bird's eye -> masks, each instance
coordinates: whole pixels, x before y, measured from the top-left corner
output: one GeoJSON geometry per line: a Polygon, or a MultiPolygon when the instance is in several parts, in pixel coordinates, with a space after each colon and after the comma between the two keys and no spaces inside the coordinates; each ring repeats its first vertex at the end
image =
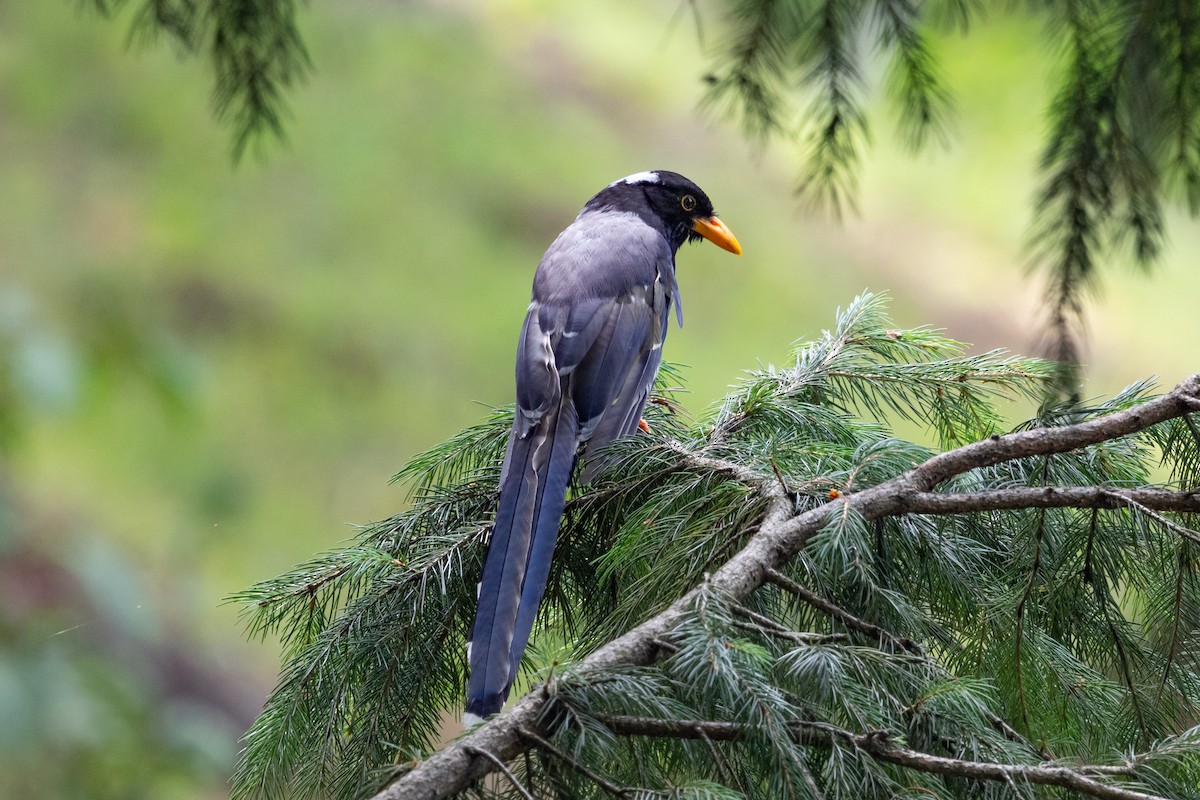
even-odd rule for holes
{"type": "Polygon", "coordinates": [[[696,206],[696,198],[689,194],[681,197],[681,205],[684,210],[690,212],[694,210],[696,206]]]}

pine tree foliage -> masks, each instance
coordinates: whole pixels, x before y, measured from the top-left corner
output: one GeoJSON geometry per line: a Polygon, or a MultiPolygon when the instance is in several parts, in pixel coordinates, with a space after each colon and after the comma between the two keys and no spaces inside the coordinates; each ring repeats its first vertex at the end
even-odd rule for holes
{"type": "Polygon", "coordinates": [[[311,64],[297,27],[297,0],[111,0],[87,0],[99,12],[111,16],[129,4],[137,6],[130,29],[131,41],[149,45],[163,35],[184,54],[206,56],[210,62],[214,80],[213,103],[217,118],[229,120],[234,130],[233,153],[238,159],[251,143],[266,133],[283,139],[283,93],[303,78],[311,64]]]}
{"type": "MultiPolygon", "coordinates": [[[[1043,183],[1036,201],[1030,248],[1034,263],[1048,273],[1049,352],[1062,366],[1052,387],[1061,398],[1078,395],[1084,298],[1096,285],[1096,266],[1118,246],[1128,243],[1139,265],[1151,265],[1161,252],[1164,238],[1163,204],[1180,202],[1194,217],[1200,209],[1200,7],[1192,0],[1057,0],[1010,5],[1010,10],[1034,13],[1059,49],[1054,98],[1048,111],[1049,129],[1040,166],[1043,183]]],[[[951,79],[942,76],[935,53],[936,34],[945,29],[966,31],[996,5],[955,0],[729,0],[727,45],[714,64],[708,103],[738,118],[752,137],[777,136],[798,141],[806,154],[800,190],[838,211],[853,200],[855,172],[868,137],[865,76],[878,58],[886,63],[883,90],[898,112],[900,138],[918,147],[932,136],[943,137],[952,102],[951,79]]]]}
{"type": "MultiPolygon", "coordinates": [[[[739,599],[710,584],[709,577],[765,524],[764,486],[772,486],[796,513],[899,477],[940,450],[1002,433],[1010,402],[1039,399],[1054,370],[1045,362],[993,353],[971,355],[933,329],[895,329],[880,295],[863,295],[840,313],[833,328],[798,348],[787,366],[754,372],[709,416],[690,424],[665,390],[647,410],[653,432],[613,443],[597,483],[572,489],[537,630],[515,694],[531,689],[545,698],[536,727],[523,732],[528,749],[466,792],[479,797],[883,798],[1050,797],[1190,797],[1200,780],[1200,537],[1189,515],[1152,509],[1127,494],[1095,507],[1027,507],[948,514],[897,513],[868,520],[845,505],[769,582],[739,599]],[[687,595],[687,612],[656,644],[658,659],[640,666],[588,669],[582,658],[687,595]],[[906,441],[895,427],[925,428],[935,444],[906,441]]],[[[278,637],[285,647],[281,679],[247,738],[236,780],[236,797],[367,797],[437,746],[443,725],[462,708],[465,648],[511,413],[505,409],[415,460],[398,476],[412,487],[412,509],[364,529],[352,543],[238,595],[252,635],[278,637]]],[[[1200,436],[1186,415],[1138,433],[1062,454],[1016,459],[966,473],[938,488],[945,494],[1097,487],[1108,493],[1150,487],[1196,489],[1200,436]]],[[[1140,404],[1152,390],[1142,383],[1109,400],[1045,412],[1024,427],[1068,425],[1140,404]]]]}

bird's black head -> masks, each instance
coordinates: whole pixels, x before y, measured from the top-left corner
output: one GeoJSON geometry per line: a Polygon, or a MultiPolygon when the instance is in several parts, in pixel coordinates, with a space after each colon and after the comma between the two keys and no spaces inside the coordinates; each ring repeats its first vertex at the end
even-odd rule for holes
{"type": "Polygon", "coordinates": [[[589,201],[583,210],[609,210],[636,214],[663,234],[675,250],[685,242],[706,239],[731,252],[740,255],[741,249],[736,237],[716,216],[711,201],[701,188],[681,174],[664,170],[656,170],[631,175],[612,183],[589,201]]]}

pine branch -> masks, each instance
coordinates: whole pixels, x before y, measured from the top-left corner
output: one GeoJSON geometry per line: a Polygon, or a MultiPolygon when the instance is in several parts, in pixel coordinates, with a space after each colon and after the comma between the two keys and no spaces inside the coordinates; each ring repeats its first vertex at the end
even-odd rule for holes
{"type": "Polygon", "coordinates": [[[900,119],[900,136],[915,150],[921,149],[930,134],[944,134],[944,119],[950,108],[950,95],[943,83],[927,41],[918,28],[923,5],[907,0],[882,0],[875,4],[880,30],[878,40],[881,48],[893,50],[892,62],[888,70],[887,83],[898,104],[900,119]]]}
{"type": "MultiPolygon", "coordinates": [[[[1069,789],[1084,795],[1109,800],[1167,800],[1162,797],[1099,781],[1097,775],[1132,777],[1136,771],[1129,765],[1101,768],[1087,766],[1003,764],[947,758],[897,746],[893,732],[881,730],[858,733],[825,723],[809,722],[794,722],[787,727],[798,742],[828,746],[838,739],[880,760],[919,771],[970,779],[1009,783],[1017,781],[1069,789]]],[[[746,726],[738,723],[702,720],[666,720],[646,717],[608,716],[600,718],[614,734],[625,736],[695,739],[706,738],[716,741],[739,741],[751,734],[746,726]]],[[[1135,756],[1130,762],[1136,763],[1142,756],[1135,756]]]]}
{"type": "Polygon", "coordinates": [[[737,34],[727,52],[728,68],[719,76],[710,76],[710,89],[703,103],[709,107],[726,108],[741,119],[745,135],[752,140],[761,141],[783,127],[781,108],[782,75],[787,71],[789,37],[795,35],[796,25],[795,12],[791,3],[781,0],[751,0],[733,7],[728,23],[737,34]]]}
{"type": "MultiPolygon", "coordinates": [[[[748,596],[770,578],[768,570],[777,570],[799,554],[832,517],[851,510],[868,520],[904,513],[913,498],[969,471],[1034,457],[1065,453],[1143,432],[1155,425],[1200,410],[1200,374],[1186,380],[1168,394],[1133,407],[1071,425],[999,435],[936,455],[905,473],[867,489],[800,512],[777,480],[762,481],[755,490],[767,504],[757,531],[739,552],[710,575],[704,587],[696,588],[670,605],[667,609],[587,656],[576,667],[576,676],[601,675],[605,670],[653,663],[663,652],[656,642],[670,639],[672,632],[689,613],[700,591],[717,591],[734,600],[748,596]]],[[[548,694],[546,687],[521,699],[516,705],[439,751],[375,795],[376,799],[445,797],[462,790],[495,768],[491,761],[474,754],[472,749],[485,749],[501,760],[509,760],[530,747],[521,730],[539,731],[548,694]]]]}
{"type": "MultiPolygon", "coordinates": [[[[284,93],[305,78],[311,64],[297,25],[297,0],[143,0],[131,27],[131,37],[148,44],[165,34],[184,54],[203,54],[209,58],[214,79],[213,104],[216,118],[230,121],[234,131],[233,156],[239,160],[249,145],[267,133],[282,141],[284,137],[284,93]]],[[[129,0],[91,0],[91,5],[102,14],[113,15],[129,0]]]]}
{"type": "Polygon", "coordinates": [[[799,192],[825,204],[839,216],[844,206],[855,207],[856,175],[861,140],[867,137],[867,124],[858,95],[862,82],[855,37],[861,22],[862,7],[858,4],[834,0],[823,0],[812,22],[812,41],[805,52],[812,60],[802,81],[815,89],[816,97],[807,110],[808,169],[799,186],[799,192]]]}
{"type": "Polygon", "coordinates": [[[941,515],[1038,508],[1077,508],[1118,509],[1132,507],[1142,511],[1165,526],[1174,529],[1185,537],[1194,539],[1200,534],[1161,517],[1153,512],[1200,512],[1200,492],[1146,488],[1132,489],[1100,486],[1072,487],[1046,486],[1042,487],[1020,487],[974,492],[936,493],[917,493],[906,498],[905,514],[932,514],[941,515]]]}
{"type": "MultiPolygon", "coordinates": [[[[598,485],[578,487],[566,518],[526,675],[555,661],[549,677],[535,679],[547,701],[538,713],[538,735],[636,794],[771,795],[868,785],[883,796],[917,784],[941,793],[953,785],[841,749],[813,770],[812,753],[790,742],[784,726],[795,719],[820,720],[852,730],[898,730],[911,749],[972,761],[1018,763],[1043,757],[1028,741],[1082,760],[1170,734],[1200,709],[1195,603],[1176,588],[1195,583],[1180,553],[1190,545],[1145,511],[1130,506],[1089,513],[1053,508],[944,515],[910,513],[901,502],[870,517],[852,504],[931,459],[930,450],[891,438],[881,423],[855,418],[857,376],[881,375],[877,360],[926,364],[876,388],[879,409],[932,396],[965,410],[994,385],[968,379],[953,393],[943,389],[947,375],[974,374],[950,343],[930,331],[893,331],[876,297],[862,297],[840,315],[834,332],[799,353],[795,366],[755,376],[735,393],[712,424],[693,428],[655,423],[656,434],[619,440],[609,449],[598,485]],[[786,519],[802,517],[830,498],[837,500],[785,573],[861,624],[859,630],[770,586],[735,597],[711,577],[766,526],[776,507],[786,519]],[[760,739],[712,758],[705,749],[662,743],[641,750],[618,743],[596,719],[607,714],[735,721],[754,726],[760,739]],[[1003,723],[1012,710],[1011,610],[1029,575],[1029,547],[1037,518],[1043,519],[1044,552],[1037,592],[1027,597],[1027,677],[1030,711],[1023,737],[1003,723]],[[587,656],[695,589],[677,622],[649,639],[647,660],[594,671],[587,656]],[[894,645],[866,646],[855,641],[867,623],[916,643],[924,657],[894,645]],[[757,789],[745,775],[770,776],[757,789]]],[[[236,783],[238,797],[318,793],[354,799],[432,745],[445,710],[461,704],[463,638],[494,493],[501,421],[478,426],[414,460],[415,508],[361,535],[359,543],[251,591],[251,619],[286,633],[297,618],[317,608],[317,649],[289,647],[284,680],[250,735],[236,783]],[[363,565],[337,576],[347,561],[363,565]]],[[[1018,457],[953,477],[931,495],[1031,486],[1146,488],[1155,448],[1188,488],[1196,444],[1184,415],[1139,433],[1047,457],[1018,457]]],[[[547,756],[509,759],[489,748],[534,793],[589,796],[570,767],[547,756]]],[[[1042,424],[1065,426],[1145,402],[1147,386],[1137,383],[1108,402],[1045,416],[1042,424]]],[[[1172,796],[1199,764],[1195,745],[1183,744],[1160,784],[1172,796]]],[[[1036,368],[990,371],[1008,398],[1035,382],[1036,368]]],[[[1150,511],[1182,525],[1173,512],[1150,511]]]]}

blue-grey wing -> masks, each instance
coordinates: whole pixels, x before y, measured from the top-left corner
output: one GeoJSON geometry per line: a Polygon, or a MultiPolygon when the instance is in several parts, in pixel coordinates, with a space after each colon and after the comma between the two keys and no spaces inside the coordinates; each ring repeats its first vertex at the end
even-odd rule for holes
{"type": "Polygon", "coordinates": [[[582,482],[590,482],[603,464],[600,460],[586,458],[587,454],[595,453],[614,439],[631,434],[636,429],[656,377],[661,362],[662,346],[666,335],[669,313],[670,298],[661,283],[656,283],[649,288],[646,298],[650,314],[638,332],[641,338],[631,355],[637,356],[630,361],[612,395],[608,406],[590,428],[585,426],[580,434],[585,440],[585,467],[580,477],[582,482]]]}
{"type": "Polygon", "coordinates": [[[601,352],[613,346],[624,347],[625,329],[636,315],[622,315],[631,298],[584,298],[572,303],[531,303],[519,338],[516,371],[517,431],[523,433],[533,427],[549,409],[559,404],[564,381],[582,367],[585,374],[593,378],[597,361],[610,367],[612,362],[601,352]]]}
{"type": "MultiPolygon", "coordinates": [[[[526,435],[550,409],[557,407],[565,390],[579,420],[579,436],[591,453],[616,438],[630,434],[636,428],[661,363],[661,352],[669,317],[670,294],[660,281],[636,287],[616,298],[589,298],[568,306],[533,304],[527,316],[518,349],[516,436],[526,435]]],[[[592,462],[581,477],[586,482],[593,478],[600,462],[592,462]]]]}
{"type": "Polygon", "coordinates": [[[593,436],[597,428],[616,415],[623,414],[627,409],[626,395],[631,376],[643,370],[646,356],[658,338],[657,330],[660,326],[651,301],[652,286],[640,286],[610,301],[597,313],[604,314],[604,323],[591,347],[571,373],[569,390],[579,413],[581,439],[586,441],[593,436]]]}

